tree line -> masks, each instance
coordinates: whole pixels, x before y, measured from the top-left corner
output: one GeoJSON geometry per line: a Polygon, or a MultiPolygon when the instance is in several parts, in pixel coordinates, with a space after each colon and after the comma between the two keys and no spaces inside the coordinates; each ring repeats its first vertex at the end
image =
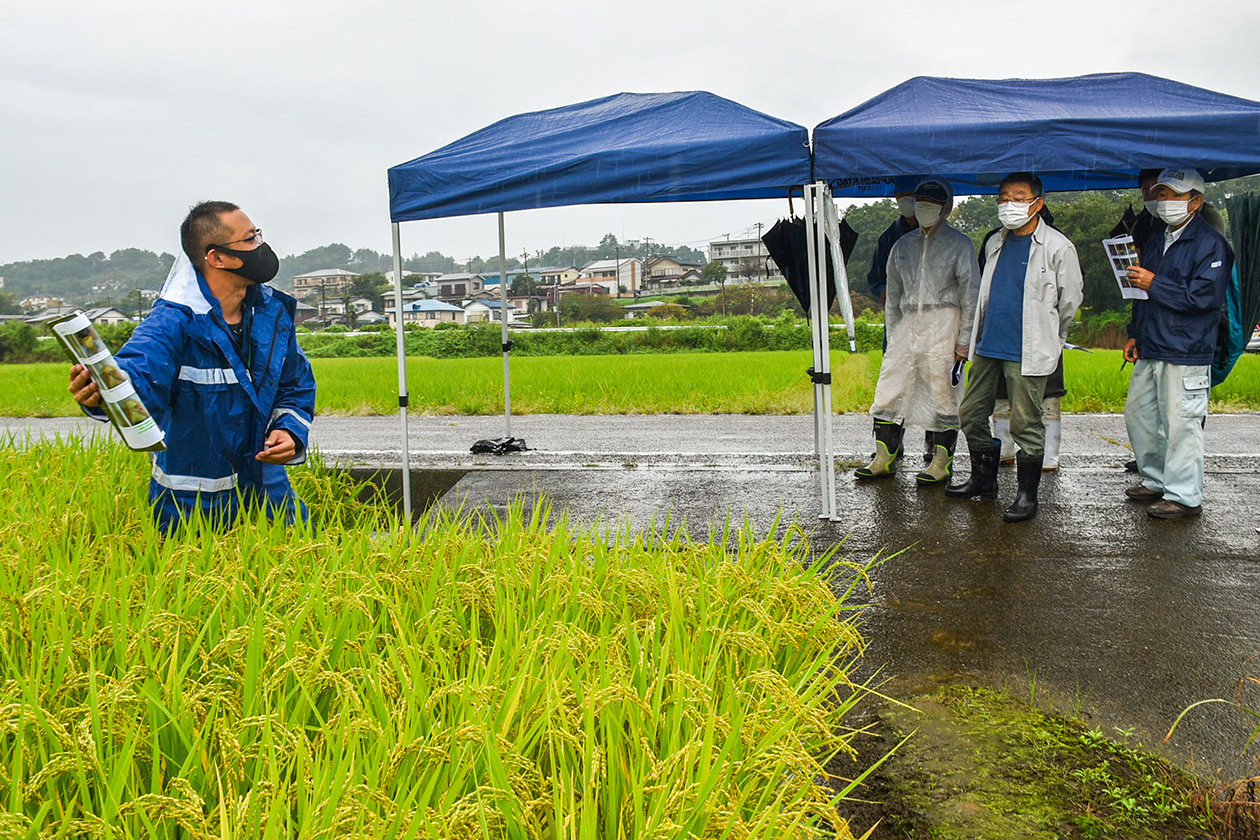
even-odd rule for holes
{"type": "MultiPolygon", "coordinates": [[[[80,305],[112,305],[130,314],[141,305],[136,289],[158,290],[174,262],[174,255],[127,247],[107,255],[100,251],[87,255],[75,254],[58,258],[13,262],[0,265],[0,277],[5,282],[0,292],[0,314],[20,314],[19,300],[35,294],[55,295],[80,305]]],[[[685,246],[664,246],[648,241],[622,245],[611,232],[595,247],[572,245],[508,257],[507,269],[515,276],[527,267],[582,265],[590,260],[637,257],[664,254],[686,261],[704,263],[704,252],[685,246]]],[[[382,276],[393,268],[393,253],[351,248],[339,242],[282,257],[275,283],[281,289],[292,289],[292,277],[318,270],[341,269],[360,274],[382,276]]],[[[435,250],[403,259],[404,273],[467,271],[498,276],[498,254],[488,257],[472,256],[459,260],[435,250]]]]}
{"type": "MultiPolygon", "coordinates": [[[[174,260],[174,255],[127,247],[107,255],[102,252],[3,264],[0,270],[5,285],[0,290],[0,314],[19,314],[19,300],[33,294],[57,295],[79,305],[113,305],[130,314],[141,307],[139,289],[158,290],[174,260]]],[[[1097,312],[1126,310],[1099,241],[1109,235],[1127,209],[1142,210],[1141,194],[1136,190],[1050,193],[1046,198],[1055,223],[1076,245],[1085,279],[1086,306],[1097,312]]],[[[508,257],[506,267],[512,278],[542,266],[580,266],[591,260],[667,255],[683,261],[705,264],[705,253],[687,246],[667,246],[645,239],[624,244],[610,232],[595,246],[558,246],[508,257]]],[[[341,269],[367,276],[354,292],[380,300],[384,274],[392,269],[393,254],[334,243],[282,258],[276,286],[291,290],[293,276],[326,269],[341,269]]],[[[878,303],[866,296],[865,280],[879,234],[895,219],[897,211],[891,199],[849,207],[843,219],[860,234],[848,266],[856,309],[878,308],[878,303]]],[[[499,256],[471,256],[458,260],[435,250],[405,258],[404,273],[468,271],[497,277],[499,256]]],[[[999,225],[993,196],[975,196],[958,200],[949,221],[978,245],[986,233],[999,225]]],[[[1206,200],[1225,212],[1225,201],[1234,194],[1260,189],[1259,175],[1208,185],[1206,200]]]]}

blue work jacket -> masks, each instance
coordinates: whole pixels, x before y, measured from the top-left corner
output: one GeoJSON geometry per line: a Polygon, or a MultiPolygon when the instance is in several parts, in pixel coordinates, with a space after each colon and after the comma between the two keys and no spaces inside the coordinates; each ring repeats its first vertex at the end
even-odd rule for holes
{"type": "Polygon", "coordinates": [[[1139,357],[1181,365],[1211,365],[1215,356],[1222,307],[1233,268],[1234,255],[1226,239],[1197,213],[1188,223],[1176,241],[1164,252],[1164,231],[1160,231],[1149,238],[1142,251],[1142,266],[1155,274],[1146,300],[1134,300],[1127,336],[1136,340],[1139,357]]]}
{"type": "Polygon", "coordinates": [[[154,453],[149,495],[159,524],[166,531],[197,508],[224,526],[234,521],[242,505],[262,504],[271,516],[305,516],[305,507],[293,492],[284,466],[255,460],[271,430],[282,429],[293,435],[298,451],[289,464],[303,463],[314,413],[316,388],[310,364],[295,340],[295,299],[267,286],[251,286],[244,300],[244,340],[239,353],[216,298],[211,294],[202,276],[181,256],[153,309],[116,356],[157,424],[165,433],[166,450],[154,453]]]}

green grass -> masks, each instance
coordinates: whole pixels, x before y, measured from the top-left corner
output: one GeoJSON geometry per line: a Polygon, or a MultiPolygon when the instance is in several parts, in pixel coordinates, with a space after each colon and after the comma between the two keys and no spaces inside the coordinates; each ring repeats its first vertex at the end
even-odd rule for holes
{"type": "Polygon", "coordinates": [[[192,530],[164,539],[153,528],[144,494],[147,459],[118,447],[73,441],[0,448],[0,483],[11,491],[0,496],[0,833],[4,837],[209,838],[557,838],[812,837],[830,827],[849,837],[835,807],[844,784],[831,781],[824,766],[856,778],[845,718],[866,691],[846,676],[864,646],[845,599],[865,570],[831,562],[809,563],[804,534],[789,527],[782,539],[762,539],[738,529],[695,543],[676,529],[642,533],[578,530],[541,507],[493,521],[436,511],[409,532],[381,505],[356,501],[348,478],[313,467],[292,471],[317,523],[288,529],[252,517],[224,535],[192,530]]]}
{"type": "Polygon", "coordinates": [[[882,808],[860,814],[865,821],[884,818],[874,838],[1015,838],[1073,840],[1172,840],[1226,836],[1208,807],[1212,792],[1199,780],[1132,742],[1127,731],[1105,732],[991,689],[954,685],[911,700],[914,710],[889,704],[880,709],[882,742],[872,745],[877,754],[913,730],[914,736],[871,777],[868,796],[884,802],[882,808]]]}
{"type": "MultiPolygon", "coordinates": [[[[800,414],[812,411],[812,387],[804,372],[812,363],[809,352],[778,351],[608,356],[515,357],[511,360],[513,413],[592,414],[711,413],[800,414]]],[[[446,359],[409,358],[408,379],[412,412],[431,414],[495,414],[503,412],[503,374],[501,358],[446,359]]],[[[319,413],[350,415],[393,414],[397,409],[397,367],[392,358],[314,359],[319,413]]],[[[1121,352],[1100,350],[1089,353],[1068,350],[1064,364],[1067,389],[1063,410],[1079,412],[1122,412],[1132,367],[1121,368],[1121,352]]],[[[65,390],[66,364],[0,365],[0,416],[70,416],[78,413],[65,390]]],[[[872,401],[881,353],[852,354],[837,352],[833,354],[833,406],[837,412],[865,412],[872,401]]],[[[1244,355],[1227,381],[1213,391],[1212,411],[1260,411],[1260,355],[1244,355]]]]}

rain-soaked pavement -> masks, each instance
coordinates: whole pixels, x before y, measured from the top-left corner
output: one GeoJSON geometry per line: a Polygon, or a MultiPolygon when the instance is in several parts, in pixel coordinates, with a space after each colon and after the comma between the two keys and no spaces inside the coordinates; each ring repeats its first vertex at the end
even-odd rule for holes
{"type": "MultiPolygon", "coordinates": [[[[1005,524],[999,513],[1015,492],[1013,470],[1003,469],[1000,502],[956,501],[916,486],[910,467],[886,482],[856,484],[846,467],[836,477],[841,522],[821,522],[810,417],[684,416],[530,416],[513,418],[512,431],[534,450],[502,457],[469,455],[472,441],[504,435],[503,417],[411,417],[412,469],[433,479],[422,484],[444,504],[501,508],[519,495],[530,501],[543,493],[578,522],[645,526],[668,515],[701,537],[730,518],[766,531],[779,516],[805,525],[815,552],[842,542],[840,554],[859,560],[898,553],[872,572],[865,622],[868,666],[890,680],[887,691],[908,696],[952,680],[997,686],[1048,699],[1110,733],[1131,729],[1143,743],[1156,746],[1180,711],[1200,699],[1235,697],[1240,677],[1260,675],[1260,415],[1215,415],[1208,419],[1206,498],[1201,519],[1154,522],[1122,493],[1133,478],[1121,469],[1127,457],[1123,419],[1112,415],[1065,416],[1063,467],[1042,482],[1040,515],[1029,523],[1005,524]]],[[[1188,715],[1166,750],[1205,776],[1238,777],[1258,770],[1241,752],[1249,727],[1225,705],[1208,705],[1188,715]]],[[[398,467],[398,418],[328,418],[317,419],[312,439],[327,461],[371,467],[398,467]]],[[[851,462],[866,458],[871,447],[869,420],[860,414],[835,417],[838,458],[851,462]]],[[[84,428],[80,420],[0,421],[0,432],[62,433],[84,428]]],[[[909,432],[910,452],[917,452],[921,435],[909,432]]]]}

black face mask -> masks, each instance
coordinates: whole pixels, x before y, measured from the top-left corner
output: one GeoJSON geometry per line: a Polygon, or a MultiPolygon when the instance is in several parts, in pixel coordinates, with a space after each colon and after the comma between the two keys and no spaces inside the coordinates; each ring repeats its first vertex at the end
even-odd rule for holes
{"type": "Polygon", "coordinates": [[[239,250],[216,245],[215,250],[240,259],[244,265],[238,268],[225,268],[224,270],[234,273],[256,284],[266,283],[273,279],[278,272],[279,262],[278,258],[268,243],[264,242],[259,247],[251,250],[239,250]]]}

